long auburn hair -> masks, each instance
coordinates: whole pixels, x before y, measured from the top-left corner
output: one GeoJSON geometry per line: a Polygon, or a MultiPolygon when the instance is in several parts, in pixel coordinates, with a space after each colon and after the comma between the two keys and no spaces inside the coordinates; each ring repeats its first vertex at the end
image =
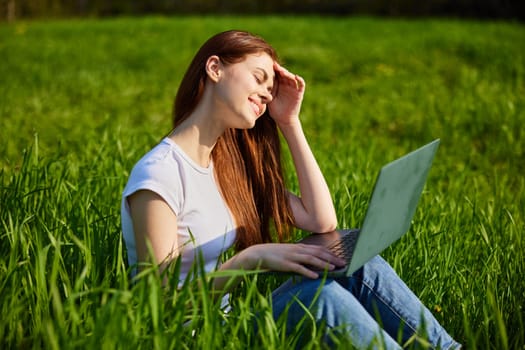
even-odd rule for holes
{"type": "MultiPolygon", "coordinates": [[[[266,108],[265,114],[258,119],[254,127],[246,130],[228,129],[218,140],[212,152],[216,178],[225,201],[237,224],[236,249],[243,249],[254,244],[271,242],[275,239],[281,241],[288,238],[293,222],[293,218],[284,181],[279,134],[275,123],[266,108]],[[272,237],[272,223],[277,237],[272,237]]],[[[223,64],[232,64],[240,62],[249,54],[267,53],[274,61],[279,60],[275,51],[264,39],[247,32],[232,30],[217,34],[206,41],[194,57],[181,82],[175,100],[173,111],[175,128],[187,118],[188,118],[201,100],[207,78],[205,67],[207,59],[213,55],[217,55],[223,64]]]]}

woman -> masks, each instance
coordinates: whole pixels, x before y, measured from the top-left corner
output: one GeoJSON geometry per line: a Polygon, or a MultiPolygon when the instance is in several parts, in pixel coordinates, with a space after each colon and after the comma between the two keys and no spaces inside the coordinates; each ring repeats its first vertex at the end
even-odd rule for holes
{"type": "MultiPolygon", "coordinates": [[[[304,312],[295,299],[308,306],[321,287],[313,312],[318,321],[349,334],[357,347],[365,347],[379,336],[389,348],[400,348],[395,341],[399,329],[403,326],[403,341],[407,341],[424,324],[431,344],[445,348],[458,346],[383,260],[378,257],[373,259],[351,277],[322,282],[317,271],[342,266],[344,262],[324,247],[298,244],[272,243],[274,237],[280,242],[287,240],[291,227],[317,232],[329,232],[337,227],[336,215],[328,187],[303,133],[299,113],[305,89],[305,80],[280,66],[274,49],[261,38],[242,31],[227,31],[213,36],[198,51],[181,82],[174,105],[174,130],[135,165],[123,194],[122,207],[122,223],[130,264],[151,260],[160,263],[161,269],[176,257],[181,259],[181,282],[186,278],[198,255],[202,256],[205,270],[242,270],[263,269],[295,273],[306,277],[299,283],[286,282],[272,294],[275,318],[290,304],[288,323],[298,322],[304,312]],[[279,130],[290,149],[298,179],[300,196],[290,193],[285,189],[280,159],[279,130]],[[237,254],[219,265],[218,261],[222,253],[234,244],[237,254]],[[381,317],[382,329],[374,318],[377,311],[381,317]]],[[[229,280],[215,278],[214,287],[221,290],[229,280]]]]}

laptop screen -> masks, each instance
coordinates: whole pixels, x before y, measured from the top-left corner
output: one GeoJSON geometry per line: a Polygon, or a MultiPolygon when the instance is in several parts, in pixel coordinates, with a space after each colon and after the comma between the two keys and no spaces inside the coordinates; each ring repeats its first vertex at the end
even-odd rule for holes
{"type": "Polygon", "coordinates": [[[428,175],[433,159],[441,140],[437,139],[432,142],[384,166],[377,177],[362,227],[347,274],[349,275],[366,263],[371,258],[377,255],[407,232],[409,228],[428,175]]]}

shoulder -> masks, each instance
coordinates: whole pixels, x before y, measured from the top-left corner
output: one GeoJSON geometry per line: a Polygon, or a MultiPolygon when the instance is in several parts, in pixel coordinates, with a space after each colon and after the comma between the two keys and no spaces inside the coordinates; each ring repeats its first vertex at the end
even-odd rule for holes
{"type": "Polygon", "coordinates": [[[129,176],[128,180],[122,196],[127,197],[140,190],[149,190],[161,196],[171,205],[180,202],[181,190],[183,185],[181,181],[180,160],[177,154],[177,149],[168,140],[164,139],[137,162],[133,168],[129,176]]]}
{"type": "Polygon", "coordinates": [[[147,153],[136,163],[131,172],[130,176],[130,180],[148,180],[146,179],[172,182],[179,172],[179,165],[180,161],[177,155],[177,151],[173,144],[168,141],[168,139],[164,139],[157,145],[147,153]]]}

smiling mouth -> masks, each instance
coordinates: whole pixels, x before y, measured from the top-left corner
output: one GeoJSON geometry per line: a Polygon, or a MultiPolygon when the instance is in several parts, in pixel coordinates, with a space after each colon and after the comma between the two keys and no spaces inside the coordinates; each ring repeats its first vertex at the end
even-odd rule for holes
{"type": "Polygon", "coordinates": [[[260,116],[262,113],[262,106],[261,106],[257,103],[254,101],[250,99],[250,103],[252,107],[252,108],[257,116],[260,116]]]}

